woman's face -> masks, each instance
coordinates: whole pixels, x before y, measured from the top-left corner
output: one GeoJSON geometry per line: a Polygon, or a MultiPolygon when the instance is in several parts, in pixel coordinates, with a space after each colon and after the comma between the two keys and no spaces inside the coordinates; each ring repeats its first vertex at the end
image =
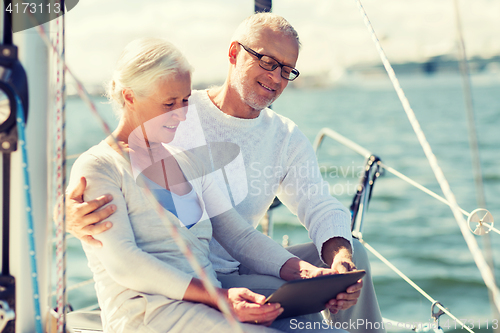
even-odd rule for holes
{"type": "Polygon", "coordinates": [[[180,122],[185,120],[188,107],[188,99],[191,94],[191,80],[189,72],[174,73],[165,78],[160,79],[156,82],[151,94],[145,97],[135,97],[134,104],[134,112],[139,118],[140,124],[144,124],[146,130],[147,138],[150,143],[167,143],[172,141],[178,126],[180,122]]]}

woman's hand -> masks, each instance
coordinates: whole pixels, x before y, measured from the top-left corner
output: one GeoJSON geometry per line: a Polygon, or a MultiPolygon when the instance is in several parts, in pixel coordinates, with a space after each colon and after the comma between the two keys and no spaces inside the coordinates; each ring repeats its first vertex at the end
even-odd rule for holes
{"type": "MultiPolygon", "coordinates": [[[[246,288],[235,288],[227,289],[217,288],[218,297],[225,299],[235,317],[241,322],[244,322],[268,326],[284,311],[278,303],[271,304],[264,304],[266,298],[262,295],[253,292],[246,288]]],[[[196,302],[205,304],[214,308],[220,310],[218,300],[213,298],[207,290],[200,279],[196,278],[192,278],[191,282],[185,292],[183,299],[185,301],[196,302]]]]}
{"type": "Polygon", "coordinates": [[[266,298],[263,295],[257,294],[246,288],[232,288],[227,291],[227,299],[230,306],[237,319],[242,322],[251,323],[268,326],[284,311],[278,303],[268,304],[264,304],[266,298]]]}

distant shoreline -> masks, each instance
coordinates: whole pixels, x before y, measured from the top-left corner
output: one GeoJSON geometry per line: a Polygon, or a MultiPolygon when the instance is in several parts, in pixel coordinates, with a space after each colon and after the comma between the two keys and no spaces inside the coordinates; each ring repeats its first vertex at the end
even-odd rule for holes
{"type": "MultiPolygon", "coordinates": [[[[376,79],[386,76],[386,71],[383,65],[379,63],[360,63],[346,68],[336,75],[332,75],[331,71],[326,71],[322,73],[308,74],[302,74],[298,80],[291,82],[288,86],[289,89],[320,89],[331,88],[351,82],[353,78],[365,80],[376,79]]],[[[406,76],[410,75],[427,76],[447,74],[455,74],[460,75],[459,61],[450,55],[443,55],[430,58],[424,62],[409,62],[393,63],[392,66],[397,75],[406,76]]],[[[469,71],[472,75],[486,73],[496,74],[500,73],[500,55],[489,58],[474,57],[468,60],[469,71]]],[[[105,96],[104,84],[86,84],[86,90],[93,96],[105,96]]],[[[199,90],[214,86],[221,85],[223,82],[219,80],[212,82],[194,82],[193,89],[199,90]]],[[[77,95],[76,88],[69,83],[67,96],[72,96],[77,95]]]]}

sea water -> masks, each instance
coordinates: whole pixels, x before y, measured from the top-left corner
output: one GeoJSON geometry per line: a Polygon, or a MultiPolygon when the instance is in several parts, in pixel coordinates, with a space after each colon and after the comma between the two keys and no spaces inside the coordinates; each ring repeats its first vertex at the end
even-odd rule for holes
{"type": "MultiPolygon", "coordinates": [[[[364,223],[363,238],[435,299],[439,301],[457,317],[483,329],[494,324],[487,290],[449,207],[387,172],[376,183],[364,223]]],[[[273,106],[275,111],[293,120],[312,142],[320,128],[327,127],[333,129],[380,157],[385,164],[394,168],[441,196],[440,188],[397,96],[388,79],[384,76],[363,78],[353,76],[330,88],[302,89],[287,88],[273,106]]],[[[462,80],[459,75],[443,74],[434,76],[409,76],[400,78],[401,84],[461,208],[469,212],[477,208],[462,80]]],[[[500,219],[500,170],[497,164],[500,160],[500,74],[476,75],[472,77],[475,118],[487,207],[496,219],[500,219]]],[[[375,286],[383,316],[390,319],[411,323],[426,323],[430,321],[431,303],[400,278],[377,258],[369,253],[375,286]]],[[[330,182],[330,192],[349,208],[365,158],[327,137],[318,151],[318,158],[323,176],[330,182]]],[[[69,97],[67,108],[67,155],[79,154],[106,137],[102,128],[85,103],[77,98],[69,97]]],[[[307,232],[293,214],[282,206],[272,210],[271,218],[274,223],[273,238],[280,244],[286,234],[291,245],[309,241],[307,232]]],[[[72,238],[68,243],[68,280],[70,285],[88,279],[91,275],[79,242],[72,238]]],[[[75,309],[96,303],[92,284],[69,293],[69,301],[75,309]]],[[[93,100],[99,112],[113,128],[118,121],[103,97],[95,96],[93,100]]],[[[500,261],[500,234],[490,233],[493,258],[500,261]]],[[[441,324],[447,331],[460,326],[444,314],[441,318],[441,324]]],[[[474,236],[483,249],[483,237],[474,236]]]]}

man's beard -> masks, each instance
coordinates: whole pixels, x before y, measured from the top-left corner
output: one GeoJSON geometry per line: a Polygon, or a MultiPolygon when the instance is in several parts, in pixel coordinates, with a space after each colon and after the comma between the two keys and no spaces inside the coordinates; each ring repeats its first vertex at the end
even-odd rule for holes
{"type": "Polygon", "coordinates": [[[231,85],[236,91],[240,97],[248,106],[257,111],[260,111],[268,107],[275,101],[278,96],[276,96],[273,98],[266,98],[257,94],[257,93],[246,85],[243,83],[248,79],[243,76],[241,72],[237,70],[232,71],[231,85]]]}

